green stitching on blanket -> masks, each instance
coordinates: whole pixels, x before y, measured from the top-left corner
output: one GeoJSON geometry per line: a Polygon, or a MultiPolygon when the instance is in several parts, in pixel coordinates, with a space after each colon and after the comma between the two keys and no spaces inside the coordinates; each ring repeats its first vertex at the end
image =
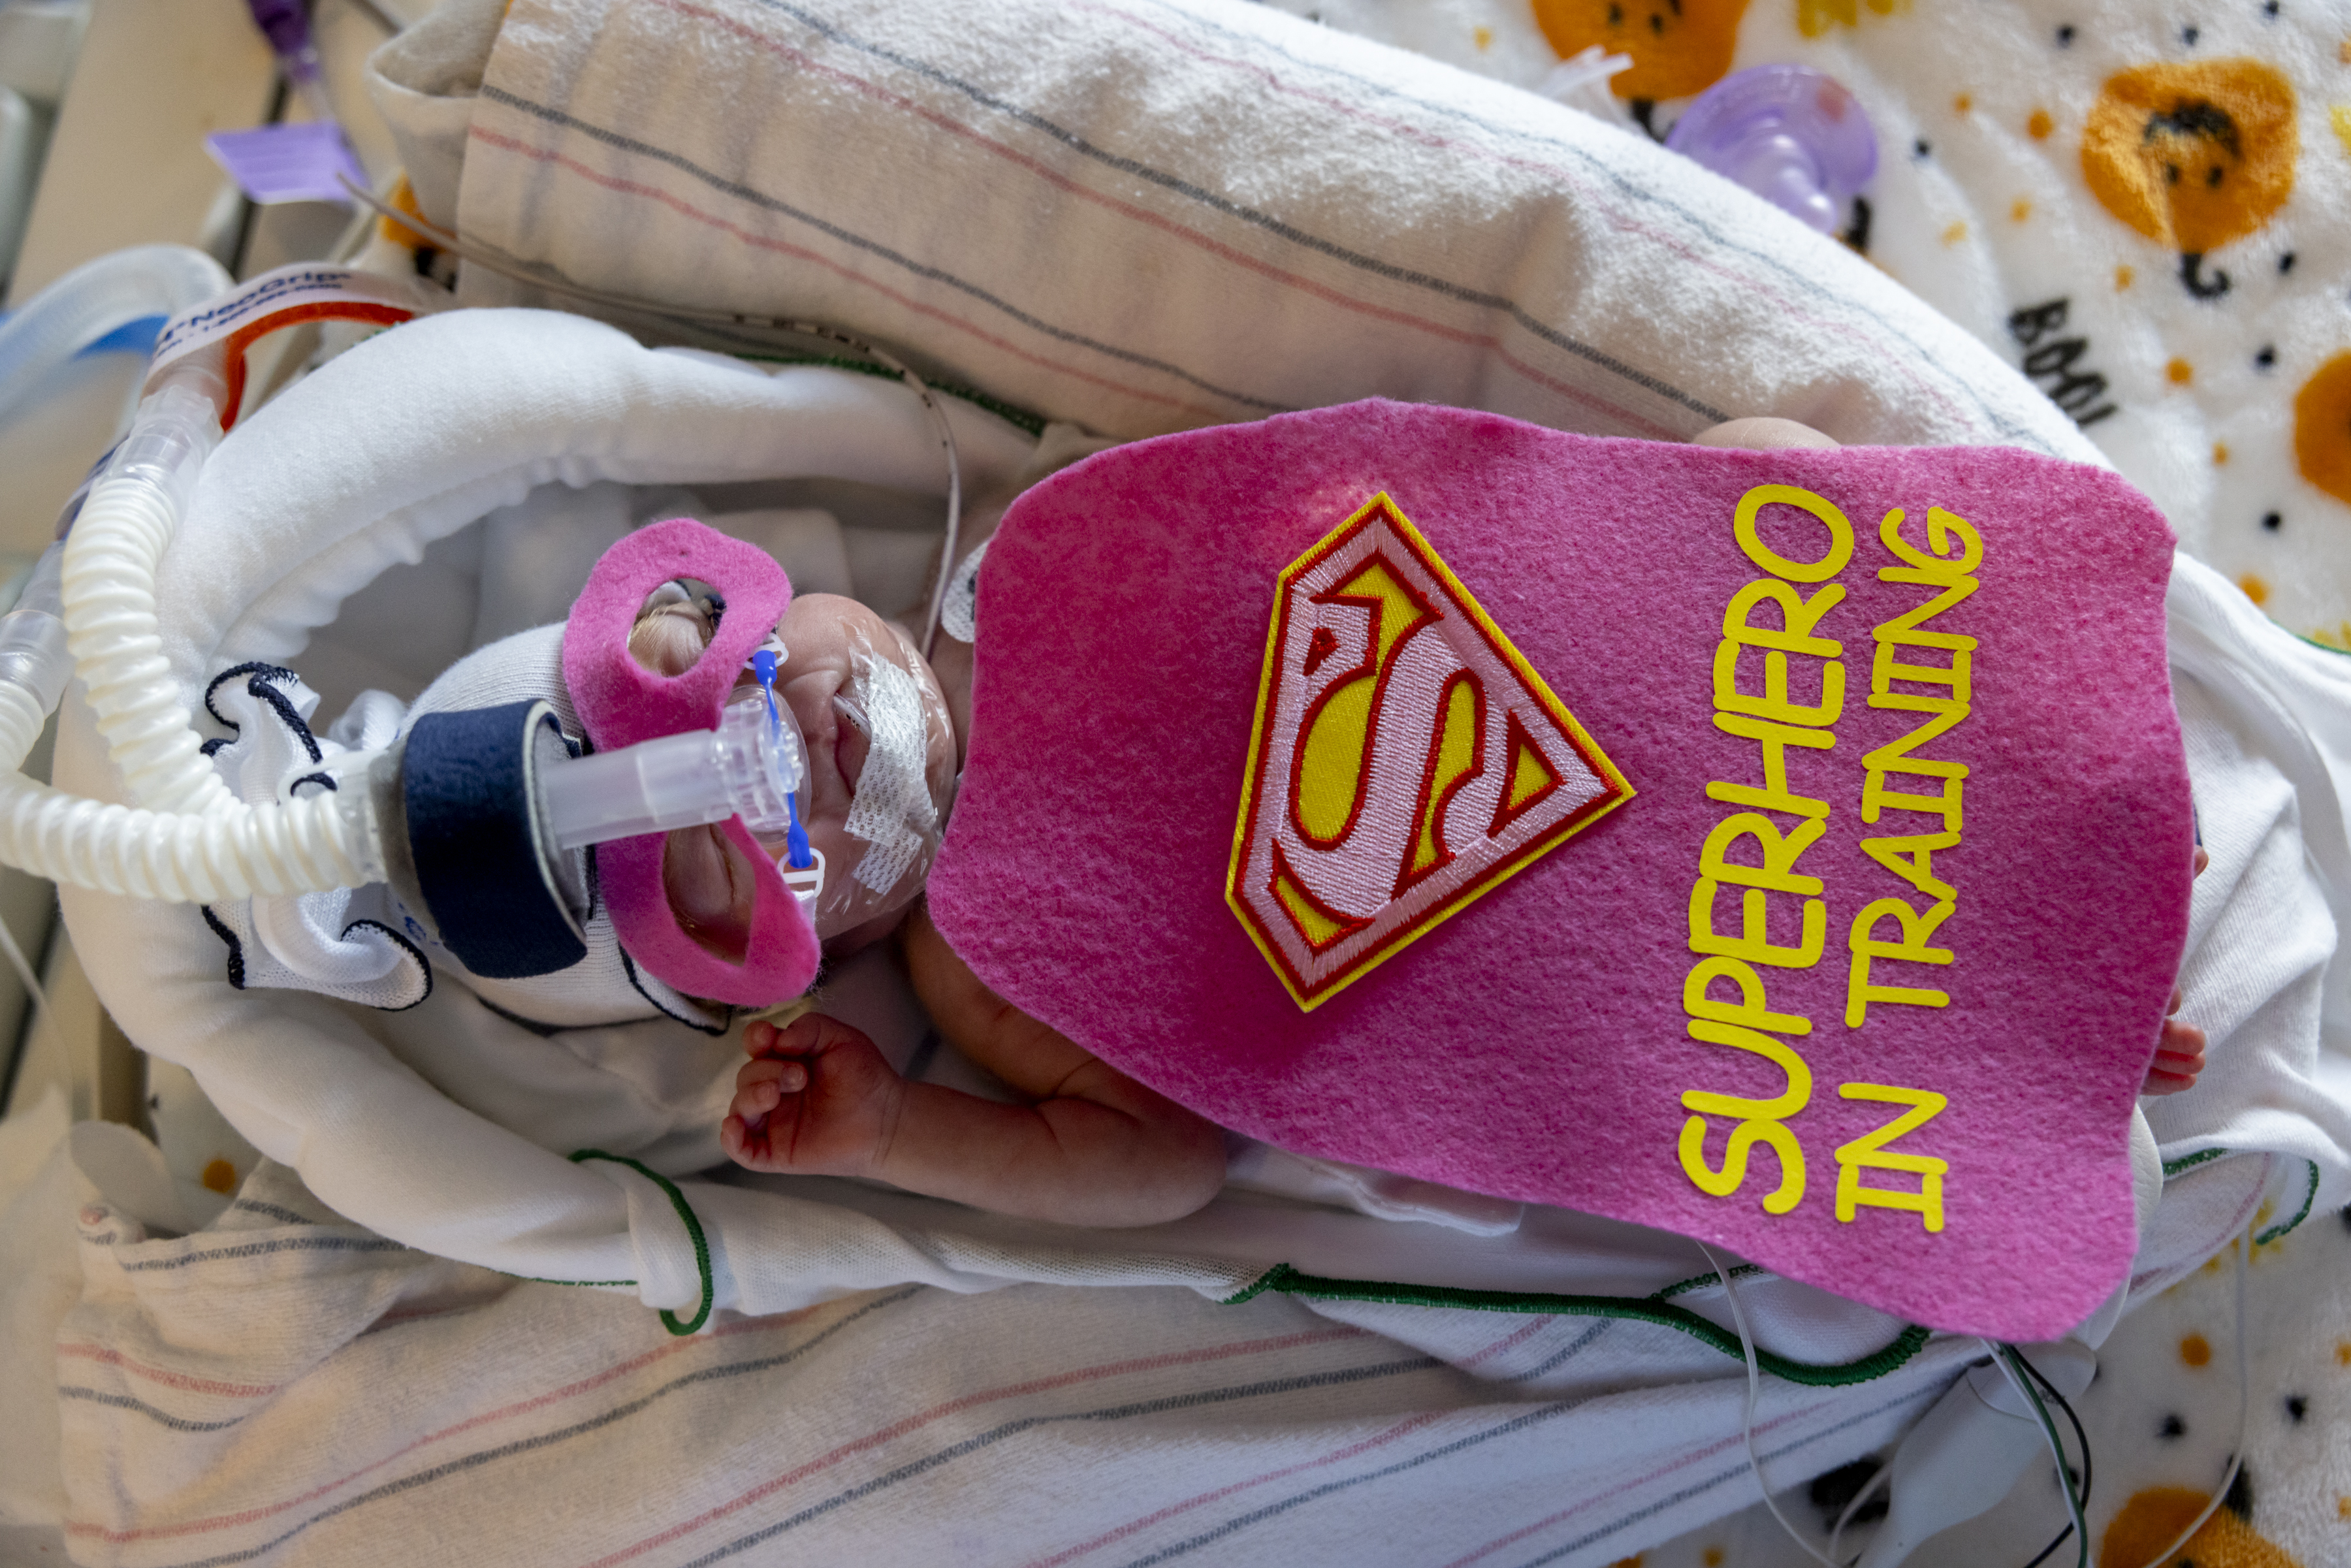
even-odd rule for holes
{"type": "MultiPolygon", "coordinates": [[[[957,398],[998,416],[1034,437],[1041,437],[1049,420],[977,390],[935,382],[926,382],[931,391],[957,398]]],[[[786,365],[812,365],[835,368],[893,381],[902,381],[899,372],[869,361],[826,355],[775,355],[733,352],[730,357],[748,361],[786,365]]]]}
{"type": "MultiPolygon", "coordinates": [[[[1683,1332],[1735,1360],[1744,1360],[1744,1351],[1737,1335],[1691,1311],[1669,1304],[1658,1296],[1634,1298],[1490,1291],[1343,1280],[1306,1274],[1280,1263],[1224,1304],[1238,1304],[1269,1290],[1310,1299],[1367,1301],[1442,1308],[1617,1318],[1646,1322],[1683,1332]]],[[[1786,1381],[1808,1386],[1839,1386],[1874,1380],[1904,1365],[1928,1343],[1930,1331],[1916,1324],[1907,1326],[1890,1344],[1869,1355],[1844,1364],[1821,1364],[1798,1362],[1757,1346],[1758,1367],[1786,1381]]]]}
{"type": "Polygon", "coordinates": [[[2320,1184],[2320,1172],[2314,1162],[2304,1161],[2308,1167],[2308,1178],[2302,1207],[2291,1218],[2254,1236],[2254,1245],[2263,1245],[2277,1240],[2299,1227],[2312,1211],[2320,1184]]]}
{"type": "Polygon", "coordinates": [[[2168,1180],[2191,1168],[2224,1156],[2232,1152],[2223,1148],[2215,1147],[2200,1151],[2163,1164],[2162,1175],[2168,1180]]]}
{"type": "Polygon", "coordinates": [[[2310,646],[2341,657],[2351,656],[2351,650],[2324,642],[2287,628],[2290,633],[2299,641],[2310,646]]]}
{"type": "Polygon", "coordinates": [[[636,1159],[585,1148],[568,1156],[574,1164],[594,1159],[608,1161],[630,1167],[659,1186],[671,1201],[686,1228],[694,1248],[701,1291],[700,1306],[692,1319],[682,1323],[669,1309],[660,1309],[659,1317],[670,1334],[682,1337],[691,1335],[703,1326],[714,1308],[715,1284],[706,1236],[695,1214],[675,1184],[636,1159]]]}
{"type": "MultiPolygon", "coordinates": [[[[1647,1299],[1658,1301],[1667,1301],[1687,1292],[1719,1283],[1720,1276],[1710,1270],[1677,1282],[1656,1292],[1647,1299]]],[[[1759,1265],[1740,1264],[1730,1269],[1729,1273],[1733,1279],[1762,1274],[1764,1270],[1759,1265]]]]}

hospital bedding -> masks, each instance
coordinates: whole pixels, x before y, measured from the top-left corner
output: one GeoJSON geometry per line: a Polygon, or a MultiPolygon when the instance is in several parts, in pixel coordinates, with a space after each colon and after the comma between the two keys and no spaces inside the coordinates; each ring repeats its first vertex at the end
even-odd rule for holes
{"type": "MultiPolygon", "coordinates": [[[[497,48],[473,62],[479,95],[417,93],[407,124],[421,177],[455,136],[463,184],[441,214],[531,263],[550,263],[601,287],[842,319],[878,336],[929,350],[930,365],[1045,413],[1064,413],[1115,434],[1379,392],[1478,403],[1576,427],[1654,435],[1687,434],[1721,412],[1797,413],[1851,440],[2003,440],[2076,457],[2088,455],[2065,422],[2023,398],[1990,354],[1815,241],[1668,171],[1663,153],[1592,142],[1579,122],[1541,107],[1499,99],[1391,56],[1228,8],[1080,7],[1050,37],[1019,31],[1039,14],[1010,6],[987,18],[818,13],[748,5],[730,12],[682,5],[620,7],[594,47],[518,5],[497,48]],[[1335,195],[1349,166],[1392,156],[1401,165],[1386,206],[1352,213],[1335,195]],[[976,190],[1000,212],[1030,215],[1013,225],[944,228],[937,197],[976,190]],[[726,295],[755,287],[757,256],[800,262],[795,279],[819,279],[789,300],[726,295]],[[891,137],[845,136],[820,113],[884,110],[891,137]],[[693,92],[653,90],[661,48],[692,60],[693,92]],[[1123,267],[1151,270],[1165,311],[1138,318],[1124,303],[1136,296],[1123,267]],[[1177,178],[1135,152],[1198,157],[1205,152],[1217,182],[1177,178]],[[1261,96],[1301,117],[1269,132],[1242,105],[1261,96]],[[1065,67],[1081,48],[1119,67],[1094,80],[1065,67]],[[796,93],[754,73],[798,61],[796,93]],[[865,195],[874,208],[855,220],[822,204],[865,195]],[[1517,222],[1465,225],[1461,214],[1502,210],[1517,222]],[[1564,181],[1583,199],[1564,211],[1545,196],[1564,181]],[[1714,351],[1740,328],[1751,355],[1714,351]],[[744,106],[770,103],[754,136],[744,106]],[[1078,118],[1132,113],[1127,125],[1078,118]],[[774,104],[808,111],[794,124],[774,104]]],[[[1532,1410],[1495,1414],[1490,1389],[1456,1396],[1496,1429],[1482,1446],[1456,1446],[1470,1428],[1372,1464],[1357,1447],[1389,1428],[1349,1425],[1364,1407],[1341,1411],[1330,1428],[1293,1422],[1313,1441],[1277,1451],[1246,1451],[1228,1418],[1166,1445],[1163,1428],[1140,1448],[1149,1458],[1117,1472],[1121,1496],[1168,1450],[1243,1461],[1207,1468],[1152,1508],[1103,1515],[1092,1536],[1074,1535],[1035,1556],[1073,1552],[1102,1534],[1139,1543],[1119,1561],[1188,1550],[1216,1561],[1217,1541],[1259,1550],[1249,1531],[1272,1530],[1262,1549],[1362,1561],[1362,1513],[1346,1500],[1372,1489],[1427,1485],[1426,1495],[1392,1492],[1409,1519],[1452,1522],[1440,1499],[1464,1500],[1492,1535],[1447,1530],[1444,1539],[1482,1561],[1607,1562],[1681,1525],[1721,1511],[1740,1492],[1752,1493],[1735,1445],[1717,1442],[1736,1409],[1729,1366],[1710,1351],[1685,1365],[1699,1379],[1587,1411],[1612,1443],[1640,1426],[1632,1409],[1675,1397],[1704,1405],[1657,1427],[1656,1475],[1580,1477],[1535,1439],[1532,1410]],[[1249,1482],[1296,1465],[1340,1472],[1260,1502],[1249,1482]],[[1494,1457],[1524,1434],[1525,1471],[1494,1457]],[[1688,1479],[1694,1454],[1720,1458],[1715,1471],[1688,1479]]],[[[1038,1292],[1030,1286],[947,1302],[936,1291],[908,1300],[945,1315],[947,1339],[914,1335],[903,1365],[913,1394],[881,1443],[925,1448],[836,1491],[855,1490],[910,1463],[940,1472],[1005,1449],[1008,1485],[1077,1464],[1025,1462],[1010,1433],[974,1447],[935,1443],[904,1424],[939,1405],[1160,1354],[1155,1340],[1185,1353],[1227,1345],[1143,1313],[1097,1343],[1063,1315],[1085,1316],[1095,1292],[1038,1292]],[[966,1382],[964,1364],[1025,1324],[1061,1351],[1100,1343],[1101,1360],[1041,1358],[1008,1364],[1002,1382],[966,1382]]],[[[331,1467],[301,1468],[301,1486],[272,1470],[265,1455],[315,1451],[319,1424],[290,1426],[275,1448],[238,1447],[260,1432],[239,1422],[220,1450],[160,1448],[154,1434],[232,1418],[215,1411],[183,1411],[144,1396],[191,1381],[259,1389],[270,1370],[141,1359],[152,1322],[136,1311],[91,1331],[97,1354],[67,1358],[106,1399],[70,1399],[75,1417],[144,1422],[152,1432],[87,1427],[91,1451],[138,1457],[101,1483],[110,1499],[171,1492],[151,1516],[157,1529],[203,1523],[221,1512],[161,1484],[229,1451],[255,1476],[227,1512],[325,1515],[359,1493],[331,1467]]],[[[567,1307],[610,1313],[601,1329],[571,1320],[569,1336],[600,1348],[559,1376],[523,1356],[485,1372],[465,1388],[476,1397],[428,1429],[395,1402],[376,1455],[447,1426],[541,1413],[566,1391],[655,1349],[649,1315],[623,1301],[567,1307]]],[[[1401,1336],[1439,1352],[1440,1360],[1521,1372],[1569,1349],[1594,1326],[1574,1320],[1500,1323],[1462,1313],[1356,1306],[1384,1337],[1401,1336]]],[[[912,1548],[953,1552],[956,1531],[977,1528],[970,1492],[933,1493],[929,1510],[870,1489],[876,1508],[861,1514],[853,1499],[793,1528],[866,1530],[877,1512],[912,1548]]],[[[298,1198],[245,1212],[231,1226],[277,1219],[294,1246],[141,1272],[184,1274],[263,1258],[333,1261],[351,1247],[285,1217],[306,1213],[298,1198]]],[[[650,1560],[681,1562],[797,1517],[780,1492],[707,1520],[650,1560]],[[772,1502],[761,1522],[726,1536],[721,1527],[772,1502]]],[[[2205,1183],[2231,1176],[2228,1225],[2212,1218],[2207,1248],[2270,1195],[2300,1197],[2294,1171],[2200,1166],[2205,1183]]],[[[588,1300],[584,1293],[517,1285],[487,1304],[393,1326],[472,1332],[481,1312],[537,1313],[588,1300]]],[[[343,1388],[381,1388],[385,1374],[350,1384],[332,1381],[364,1364],[315,1353],[302,1394],[269,1406],[294,1416],[343,1407],[343,1388]]],[[[1801,1472],[1879,1445],[1903,1416],[1816,1437],[1786,1461],[1801,1472]]],[[[1267,1311],[1263,1295],[1239,1308],[1157,1291],[1176,1318],[1230,1334],[1231,1313],[1267,1311]]],[[[240,1537],[241,1545],[133,1556],[156,1551],[163,1535],[118,1543],[125,1562],[204,1561],[261,1545],[264,1534],[240,1537]]],[[[487,1487],[465,1500],[488,1511],[516,1510],[537,1529],[561,1510],[525,1512],[530,1489],[487,1487]]],[[[321,1527],[350,1531],[358,1552],[371,1536],[368,1509],[388,1509],[414,1487],[372,1496],[321,1527]]],[[[1645,1334],[1648,1357],[1676,1336],[1645,1326],[1606,1327],[1580,1354],[1645,1334]]],[[[1309,1416],[1332,1412],[1322,1389],[1282,1389],[1250,1396],[1296,1403],[1309,1416]]],[[[737,1496],[695,1492],[699,1511],[668,1512],[646,1534],[682,1525],[737,1496]]],[[[729,1463],[723,1448],[694,1468],[758,1483],[757,1473],[729,1463]]],[[[734,1418],[753,1422],[762,1451],[778,1441],[775,1425],[728,1404],[734,1418]]],[[[1238,1381],[1184,1383],[1169,1398],[1211,1397],[1238,1381]]],[[[447,58],[417,79],[462,83],[467,74],[447,58]]],[[[574,1499],[607,1497],[615,1489],[584,1470],[574,1499]]],[[[486,1474],[488,1447],[440,1461],[486,1474]]],[[[810,1337],[839,1325],[821,1307],[801,1323],[810,1337]]],[[[1446,1402],[1424,1398],[1389,1424],[1408,1423],[1446,1402]]],[[[1270,1337],[1320,1331],[1287,1316],[1270,1337]]],[[[864,1434],[842,1433],[831,1448],[809,1448],[803,1465],[864,1434]]],[[[468,290],[499,298],[503,286],[469,277],[468,290]]],[[[355,1324],[319,1333],[365,1345],[355,1324]]],[[[533,1425],[525,1442],[550,1438],[559,1423],[533,1425]]],[[[193,1254],[214,1243],[143,1243],[193,1254]]],[[[1904,1370],[1923,1376],[1936,1345],[1904,1370]]],[[[1021,1418],[1078,1406],[1021,1406],[1021,1418]]],[[[517,1335],[536,1353],[549,1342],[536,1333],[517,1335]]],[[[621,1485],[646,1473],[642,1451],[621,1485]]],[[[116,1515],[101,1530],[143,1528],[116,1515]]],[[[815,1390],[794,1401],[798,1408],[821,1406],[815,1390]]],[[[961,1438],[986,1438],[995,1427],[971,1427],[961,1438]]],[[[1349,1363],[1346,1388],[1369,1381],[1349,1363]]]]}

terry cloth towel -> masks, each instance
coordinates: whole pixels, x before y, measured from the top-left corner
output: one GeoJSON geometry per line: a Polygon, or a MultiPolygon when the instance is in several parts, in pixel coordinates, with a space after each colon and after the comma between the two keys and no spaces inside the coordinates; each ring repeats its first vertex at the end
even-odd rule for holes
{"type": "MultiPolygon", "coordinates": [[[[429,216],[520,264],[596,288],[688,306],[817,318],[886,342],[921,366],[1040,413],[1125,438],[1375,395],[1488,409],[1557,427],[1671,440],[1736,414],[1783,413],[1852,443],[1998,443],[2094,462],[2096,448],[1999,357],[1849,252],[1658,149],[1552,103],[1236,0],[1013,0],[977,8],[927,0],[517,0],[489,42],[495,5],[457,0],[377,57],[378,98],[416,167],[462,168],[455,191],[418,187],[429,216]]],[[[520,287],[468,267],[461,298],[516,300],[520,287]]]]}
{"type": "Polygon", "coordinates": [[[2351,518],[2351,16],[2327,0],[2250,0],[2221,5],[2081,5],[2073,0],[1271,0],[1279,8],[1538,90],[1562,58],[1594,44],[1634,62],[1614,83],[1615,120],[1631,135],[1666,136],[1691,98],[1733,68],[1792,62],[1827,73],[1849,89],[1872,120],[1879,147],[1878,171],[1838,225],[1845,242],[2019,369],[2168,515],[2188,550],[2209,561],[2296,632],[2351,647],[2351,558],[2338,545],[2351,518]]]}

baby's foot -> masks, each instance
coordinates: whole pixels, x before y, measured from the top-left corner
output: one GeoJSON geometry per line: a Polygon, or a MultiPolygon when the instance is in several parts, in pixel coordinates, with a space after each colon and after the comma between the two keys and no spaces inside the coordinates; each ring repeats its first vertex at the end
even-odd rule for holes
{"type": "MultiPolygon", "coordinates": [[[[2205,1064],[2204,1052],[2208,1039],[2201,1029],[2168,1015],[2163,1026],[2157,1051],[2143,1085],[2141,1095],[2166,1095],[2192,1088],[2205,1064]]],[[[2167,1012],[2174,1015],[2182,1004],[2183,993],[2175,988],[2167,1012]]]]}
{"type": "MultiPolygon", "coordinates": [[[[2191,1088],[2205,1065],[2206,1033],[2199,1028],[2179,1019],[2176,1015],[2183,1004],[2184,992],[2177,986],[2169,999],[2156,1053],[2140,1092],[2146,1096],[2172,1094],[2191,1088]]],[[[2193,870],[2200,876],[2210,861],[2207,850],[2197,847],[2193,870]]]]}

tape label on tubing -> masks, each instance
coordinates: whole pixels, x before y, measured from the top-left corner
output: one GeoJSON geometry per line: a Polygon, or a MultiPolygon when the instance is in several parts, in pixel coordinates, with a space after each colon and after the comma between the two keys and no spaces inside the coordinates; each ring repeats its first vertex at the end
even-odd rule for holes
{"type": "Polygon", "coordinates": [[[222,353],[228,394],[224,430],[233,423],[243,395],[246,375],[245,356],[252,344],[273,331],[310,321],[344,320],[388,326],[454,307],[454,298],[422,280],[373,274],[340,267],[298,264],[267,272],[169,322],[159,337],[149,371],[150,385],[169,368],[215,348],[222,353]]]}

